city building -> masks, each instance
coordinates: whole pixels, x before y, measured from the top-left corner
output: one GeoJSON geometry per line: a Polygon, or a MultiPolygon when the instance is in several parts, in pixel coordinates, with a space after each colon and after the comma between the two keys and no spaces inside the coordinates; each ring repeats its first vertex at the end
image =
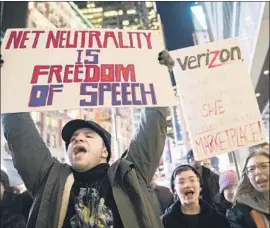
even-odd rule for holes
{"type": "Polygon", "coordinates": [[[195,3],[195,4],[191,6],[192,18],[194,26],[193,40],[195,45],[198,45],[210,42],[210,39],[205,15],[203,9],[201,5],[197,3],[195,3]]]}
{"type": "Polygon", "coordinates": [[[150,2],[120,1],[107,2],[101,1],[88,1],[86,2],[75,2],[78,6],[85,17],[92,23],[94,28],[104,28],[135,29],[151,29],[155,30],[159,29],[158,19],[155,10],[155,2],[150,2]]]}

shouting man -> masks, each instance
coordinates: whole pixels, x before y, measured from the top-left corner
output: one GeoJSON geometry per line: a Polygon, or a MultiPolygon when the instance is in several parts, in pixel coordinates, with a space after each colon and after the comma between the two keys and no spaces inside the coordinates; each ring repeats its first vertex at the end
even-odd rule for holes
{"type": "MultiPolygon", "coordinates": [[[[128,149],[121,158],[111,165],[108,164],[111,154],[111,134],[94,122],[82,120],[72,120],[65,125],[62,131],[62,137],[65,143],[71,166],[61,163],[54,159],[39,134],[29,113],[4,114],[2,119],[4,134],[11,150],[15,167],[21,176],[27,188],[33,196],[34,200],[27,227],[43,228],[47,227],[54,228],[122,228],[162,228],[157,210],[148,190],[148,186],[157,168],[165,144],[167,108],[146,108],[142,111],[140,125],[128,149]]],[[[174,64],[167,51],[159,54],[159,62],[171,69],[174,64]]]]}

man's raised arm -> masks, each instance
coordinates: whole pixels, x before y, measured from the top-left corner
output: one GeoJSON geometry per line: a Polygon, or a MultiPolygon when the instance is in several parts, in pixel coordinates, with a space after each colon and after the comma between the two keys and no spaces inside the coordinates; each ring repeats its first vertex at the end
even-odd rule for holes
{"type": "MultiPolygon", "coordinates": [[[[169,112],[167,107],[152,107],[143,109],[141,115],[140,124],[137,130],[135,135],[132,140],[128,152],[127,159],[131,161],[135,166],[138,172],[143,179],[149,184],[157,168],[164,149],[165,142],[167,134],[167,122],[166,120],[169,112]]],[[[159,54],[158,60],[160,64],[165,65],[170,72],[172,70],[175,64],[168,51],[164,51],[159,54]]]]}
{"type": "Polygon", "coordinates": [[[2,123],[5,137],[7,141],[12,154],[14,165],[18,172],[22,178],[27,188],[33,196],[43,182],[43,181],[54,162],[50,152],[39,134],[33,121],[29,113],[17,113],[13,114],[2,114],[2,123]]]}
{"type": "Polygon", "coordinates": [[[166,138],[167,134],[167,125],[166,121],[167,113],[167,108],[146,108],[142,110],[140,124],[134,137],[133,138],[128,151],[127,160],[131,161],[135,166],[138,172],[143,179],[149,184],[158,166],[161,156],[163,152],[166,138]]]}

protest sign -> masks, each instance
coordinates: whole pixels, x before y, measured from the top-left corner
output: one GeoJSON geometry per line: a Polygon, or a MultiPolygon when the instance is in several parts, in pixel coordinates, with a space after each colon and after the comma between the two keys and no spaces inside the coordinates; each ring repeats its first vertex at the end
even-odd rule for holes
{"type": "Polygon", "coordinates": [[[98,107],[158,106],[168,106],[175,105],[176,101],[166,67],[159,65],[157,58],[159,52],[163,50],[160,37],[155,31],[133,31],[101,29],[81,30],[59,29],[50,30],[26,29],[11,29],[6,32],[2,46],[2,55],[5,62],[2,68],[1,83],[1,112],[6,113],[36,111],[43,111],[98,107]]]}
{"type": "Polygon", "coordinates": [[[176,63],[174,71],[175,76],[183,110],[196,160],[200,160],[214,156],[223,153],[234,151],[238,149],[255,145],[265,141],[265,137],[259,109],[251,79],[249,75],[248,68],[244,61],[240,43],[235,39],[229,39],[223,41],[177,50],[170,53],[176,63]]]}

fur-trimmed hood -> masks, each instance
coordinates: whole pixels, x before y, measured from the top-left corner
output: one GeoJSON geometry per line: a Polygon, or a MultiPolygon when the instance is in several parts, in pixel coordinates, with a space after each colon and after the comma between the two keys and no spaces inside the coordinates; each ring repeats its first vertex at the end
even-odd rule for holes
{"type": "Polygon", "coordinates": [[[269,206],[269,202],[266,201],[261,193],[260,193],[253,191],[254,192],[246,193],[241,193],[243,194],[238,193],[235,198],[236,202],[246,205],[258,211],[262,212],[266,214],[270,214],[269,206]]]}

